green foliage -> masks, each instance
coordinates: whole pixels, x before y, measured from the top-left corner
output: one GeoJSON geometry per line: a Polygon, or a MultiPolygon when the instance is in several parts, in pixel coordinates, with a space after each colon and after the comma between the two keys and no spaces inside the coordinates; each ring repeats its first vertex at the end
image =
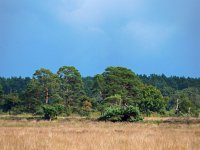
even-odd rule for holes
{"type": "Polygon", "coordinates": [[[33,77],[32,81],[33,80],[32,84],[36,84],[33,86],[37,88],[39,93],[38,98],[39,98],[47,104],[49,103],[49,98],[53,97],[51,96],[58,92],[59,88],[59,84],[58,80],[57,75],[54,75],[51,71],[47,69],[42,68],[40,69],[35,71],[34,75],[33,73],[33,77]]]}
{"type": "Polygon", "coordinates": [[[20,101],[19,96],[16,94],[13,93],[6,95],[3,97],[2,108],[4,112],[7,112],[8,110],[9,114],[11,110],[15,107],[19,105],[20,101]]]}
{"type": "Polygon", "coordinates": [[[44,118],[45,119],[49,120],[56,119],[58,115],[62,115],[63,114],[68,116],[70,113],[69,109],[64,106],[64,105],[59,104],[56,104],[52,105],[46,105],[42,106],[42,112],[39,112],[43,114],[44,118]]]}
{"type": "Polygon", "coordinates": [[[110,106],[114,105],[118,105],[121,106],[122,104],[122,97],[120,95],[116,94],[117,95],[107,97],[106,99],[105,97],[104,103],[106,103],[110,105],[110,106]]]}
{"type": "Polygon", "coordinates": [[[61,97],[59,93],[56,93],[52,95],[49,100],[49,104],[63,104],[64,102],[62,97],[61,97]]]}
{"type": "Polygon", "coordinates": [[[3,88],[1,84],[0,85],[0,100],[2,98],[3,94],[3,88]]]}
{"type": "Polygon", "coordinates": [[[93,88],[94,96],[96,99],[98,103],[98,110],[103,111],[106,107],[114,105],[123,105],[121,106],[131,105],[135,104],[135,101],[141,100],[142,96],[142,89],[143,85],[139,78],[129,69],[122,67],[108,67],[103,74],[97,75],[94,78],[94,83],[93,88]]]}
{"type": "Polygon", "coordinates": [[[190,96],[192,96],[186,92],[188,91],[183,90],[185,91],[176,91],[174,95],[172,97],[173,105],[173,109],[177,109],[176,112],[177,115],[189,114],[193,114],[191,113],[194,112],[194,109],[199,107],[197,106],[199,105],[192,106],[195,104],[190,100],[190,96]]]}
{"type": "MultiPolygon", "coordinates": [[[[167,77],[164,75],[152,75],[148,76],[144,75],[137,75],[129,69],[122,67],[107,67],[104,72],[93,77],[88,77],[82,78],[78,70],[72,66],[62,66],[55,75],[50,70],[43,68],[35,71],[32,79],[30,78],[15,77],[7,78],[0,77],[0,111],[9,112],[15,114],[23,113],[44,114],[43,104],[47,104],[52,107],[50,112],[54,112],[54,108],[57,115],[67,115],[72,112],[81,115],[88,116],[92,113],[99,112],[103,113],[110,107],[137,106],[141,112],[147,115],[156,114],[158,115],[163,114],[172,116],[176,115],[191,116],[200,116],[200,78],[171,77],[167,77]]],[[[123,119],[119,115],[114,117],[123,119]]]]}
{"type": "Polygon", "coordinates": [[[54,106],[46,105],[45,105],[41,108],[43,108],[44,118],[44,119],[51,120],[56,119],[58,115],[58,112],[54,106]]]}
{"type": "Polygon", "coordinates": [[[140,101],[138,105],[138,106],[140,109],[140,111],[148,116],[154,112],[160,113],[162,114],[165,110],[164,111],[165,107],[164,108],[165,104],[162,100],[156,99],[149,99],[151,100],[147,99],[144,99],[140,101]]]}
{"type": "Polygon", "coordinates": [[[116,106],[115,107],[111,107],[107,108],[104,114],[105,115],[103,115],[98,119],[101,121],[114,121],[112,122],[121,121],[125,121],[132,122],[139,121],[143,120],[143,119],[138,108],[133,106],[122,107],[116,106]]]}
{"type": "Polygon", "coordinates": [[[80,102],[80,108],[81,108],[79,112],[79,114],[85,116],[89,116],[91,111],[92,111],[93,104],[92,106],[93,99],[86,96],[81,96],[79,100],[80,102]]]}
{"type": "Polygon", "coordinates": [[[74,105],[76,107],[75,105],[78,105],[78,98],[84,94],[84,87],[83,82],[81,76],[79,72],[75,67],[71,66],[64,66],[60,68],[59,69],[57,73],[58,76],[60,81],[60,96],[64,99],[65,105],[70,106],[74,105]]]}
{"type": "Polygon", "coordinates": [[[84,90],[87,96],[92,97],[93,95],[93,91],[94,79],[95,78],[91,77],[87,76],[89,77],[84,77],[82,78],[84,85],[84,90]]]}
{"type": "Polygon", "coordinates": [[[159,90],[155,87],[150,85],[148,86],[144,86],[142,90],[143,99],[148,99],[155,100],[153,99],[163,100],[163,97],[160,91],[161,90],[159,90]]]}
{"type": "Polygon", "coordinates": [[[54,107],[57,113],[57,115],[60,115],[66,112],[66,107],[64,105],[60,104],[56,104],[51,107],[54,107]]]}
{"type": "Polygon", "coordinates": [[[189,99],[185,99],[181,100],[181,101],[179,105],[179,109],[180,113],[186,114],[190,114],[191,113],[192,103],[189,99]]]}
{"type": "Polygon", "coordinates": [[[151,113],[155,112],[159,113],[163,113],[165,110],[165,108],[166,102],[165,102],[163,97],[160,91],[156,88],[152,86],[144,86],[143,89],[142,93],[143,95],[143,99],[138,102],[138,106],[139,106],[141,112],[146,114],[148,117],[151,113]]]}
{"type": "Polygon", "coordinates": [[[117,94],[122,96],[122,99],[129,98],[136,99],[140,99],[141,97],[141,89],[143,85],[142,83],[136,75],[129,69],[121,67],[108,67],[103,74],[105,85],[103,93],[105,96],[103,97],[108,97],[117,94]]]}
{"type": "Polygon", "coordinates": [[[95,74],[94,81],[92,88],[93,98],[94,96],[97,100],[99,102],[103,100],[104,96],[103,94],[105,86],[105,83],[103,75],[99,74],[97,74],[96,76],[95,74]]]}
{"type": "Polygon", "coordinates": [[[24,78],[20,77],[14,77],[8,78],[0,77],[0,88],[2,85],[2,92],[6,95],[12,93],[17,93],[19,95],[24,92],[26,88],[28,83],[29,83],[30,79],[29,77],[24,78]]]}

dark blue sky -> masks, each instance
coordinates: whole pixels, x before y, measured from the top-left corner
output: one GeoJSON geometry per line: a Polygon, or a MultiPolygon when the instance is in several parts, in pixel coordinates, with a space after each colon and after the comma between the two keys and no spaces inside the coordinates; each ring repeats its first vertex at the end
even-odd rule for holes
{"type": "Polygon", "coordinates": [[[0,0],[0,76],[10,77],[11,76],[32,76],[35,70],[44,67],[56,72],[58,68],[64,65],[70,65],[74,66],[80,71],[83,76],[92,75],[103,72],[106,67],[111,66],[123,66],[131,69],[138,74],[153,74],[151,73],[182,76],[200,77],[200,8],[200,0],[101,0],[21,0],[0,0]]]}

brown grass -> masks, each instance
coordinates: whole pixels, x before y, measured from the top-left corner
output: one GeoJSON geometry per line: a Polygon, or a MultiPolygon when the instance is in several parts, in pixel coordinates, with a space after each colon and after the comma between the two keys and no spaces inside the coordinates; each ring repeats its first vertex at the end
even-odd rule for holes
{"type": "Polygon", "coordinates": [[[3,150],[133,150],[131,149],[138,150],[163,150],[167,149],[176,150],[196,150],[200,149],[200,124],[187,124],[149,123],[121,123],[99,122],[83,120],[54,121],[50,122],[46,121],[32,121],[22,120],[18,121],[6,120],[0,120],[0,149],[3,150]]]}

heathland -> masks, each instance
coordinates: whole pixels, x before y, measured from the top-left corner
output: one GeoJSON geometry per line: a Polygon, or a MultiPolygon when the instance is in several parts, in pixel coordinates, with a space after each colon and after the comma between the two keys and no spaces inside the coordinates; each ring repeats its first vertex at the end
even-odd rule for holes
{"type": "Polygon", "coordinates": [[[4,150],[72,150],[135,150],[198,150],[200,147],[200,120],[195,118],[159,118],[153,117],[145,118],[143,122],[131,123],[125,123],[99,122],[94,120],[74,117],[72,118],[59,118],[58,120],[50,121],[39,120],[17,117],[19,118],[5,117],[0,119],[0,149],[4,150]]]}

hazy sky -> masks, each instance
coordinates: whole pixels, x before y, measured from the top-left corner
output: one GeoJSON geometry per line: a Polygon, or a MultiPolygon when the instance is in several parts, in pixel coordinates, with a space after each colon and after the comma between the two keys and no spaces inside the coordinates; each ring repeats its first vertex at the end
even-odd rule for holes
{"type": "Polygon", "coordinates": [[[80,71],[83,76],[92,75],[103,72],[106,67],[111,66],[123,66],[131,69],[138,74],[150,74],[154,73],[159,74],[163,73],[168,76],[173,75],[183,76],[200,77],[200,0],[0,0],[0,76],[32,76],[35,70],[44,67],[56,72],[58,68],[64,65],[70,65],[74,66],[80,71]]]}

